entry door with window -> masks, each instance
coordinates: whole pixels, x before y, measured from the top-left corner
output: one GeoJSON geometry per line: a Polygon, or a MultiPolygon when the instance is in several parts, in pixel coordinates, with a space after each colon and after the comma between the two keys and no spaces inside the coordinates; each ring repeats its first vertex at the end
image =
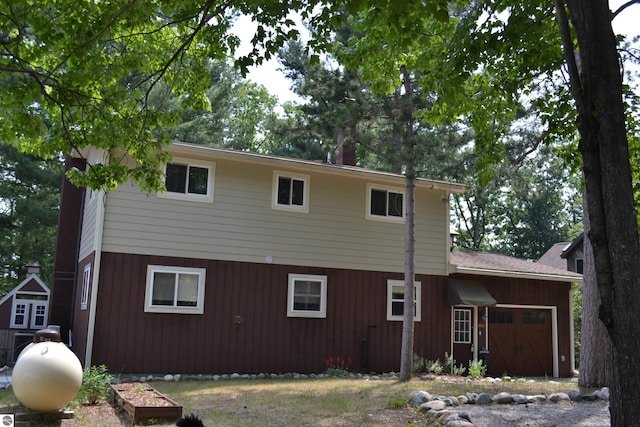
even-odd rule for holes
{"type": "Polygon", "coordinates": [[[463,364],[463,365],[467,366],[469,361],[473,360],[474,331],[473,320],[473,308],[453,308],[453,355],[457,365],[463,364]]]}

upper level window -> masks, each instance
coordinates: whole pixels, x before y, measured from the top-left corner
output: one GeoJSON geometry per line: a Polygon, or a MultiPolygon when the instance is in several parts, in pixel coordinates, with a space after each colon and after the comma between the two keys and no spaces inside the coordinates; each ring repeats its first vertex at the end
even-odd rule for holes
{"type": "MultiPolygon", "coordinates": [[[[387,320],[397,320],[402,321],[404,314],[404,281],[398,280],[388,280],[387,285],[387,320]]],[[[414,282],[414,299],[413,303],[414,321],[421,321],[421,282],[414,282]]]]}
{"type": "Polygon", "coordinates": [[[575,271],[576,273],[583,274],[583,259],[576,259],[575,264],[575,271]]]}
{"type": "Polygon", "coordinates": [[[158,194],[158,197],[186,200],[209,202],[213,202],[213,179],[215,167],[215,163],[205,162],[195,162],[184,159],[174,158],[174,163],[168,163],[165,167],[165,180],[166,192],[158,194]]]}
{"type": "Polygon", "coordinates": [[[147,278],[145,300],[145,312],[167,313],[200,314],[204,313],[204,299],[205,269],[200,268],[166,267],[149,265],[147,269],[147,278]]]}
{"type": "Polygon", "coordinates": [[[316,275],[289,274],[287,316],[290,317],[303,317],[326,318],[326,313],[327,277],[316,275]]]}
{"type": "Polygon", "coordinates": [[[309,176],[307,175],[276,171],[274,172],[273,189],[272,208],[277,209],[298,211],[307,213],[309,209],[308,207],[309,187],[309,176]]]}
{"type": "Polygon", "coordinates": [[[395,221],[404,221],[404,190],[397,188],[386,187],[372,184],[367,184],[367,205],[366,218],[373,219],[395,221]]]}

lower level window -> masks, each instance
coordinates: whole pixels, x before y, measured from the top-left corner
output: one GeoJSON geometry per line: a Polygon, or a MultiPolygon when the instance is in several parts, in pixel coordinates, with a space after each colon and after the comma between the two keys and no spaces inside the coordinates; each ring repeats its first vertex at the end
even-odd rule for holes
{"type": "MultiPolygon", "coordinates": [[[[404,290],[404,281],[398,280],[388,280],[387,285],[387,320],[394,321],[403,321],[405,303],[404,290]]],[[[421,321],[421,282],[414,282],[414,298],[413,303],[414,321],[421,321]]]]}
{"type": "Polygon", "coordinates": [[[149,265],[147,271],[147,277],[145,301],[145,312],[167,313],[200,314],[204,313],[204,299],[205,269],[195,268],[157,266],[149,265]]]}
{"type": "Polygon", "coordinates": [[[287,317],[303,317],[326,318],[327,277],[318,275],[289,274],[288,293],[288,304],[287,317]]]}

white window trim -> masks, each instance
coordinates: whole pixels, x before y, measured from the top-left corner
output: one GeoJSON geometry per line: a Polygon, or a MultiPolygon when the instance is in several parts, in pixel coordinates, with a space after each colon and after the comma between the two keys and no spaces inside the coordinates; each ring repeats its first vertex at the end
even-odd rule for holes
{"type": "Polygon", "coordinates": [[[145,304],[144,311],[152,313],[194,314],[204,314],[204,299],[205,291],[206,269],[202,268],[178,267],[169,266],[147,265],[147,272],[145,294],[145,304]],[[164,306],[152,305],[152,287],[154,274],[155,272],[182,274],[183,273],[198,275],[198,288],[197,305],[194,307],[186,307],[164,306]]]}
{"type": "Polygon", "coordinates": [[[472,344],[472,330],[473,314],[473,310],[468,308],[454,308],[454,322],[453,329],[454,337],[453,342],[457,344],[472,344]],[[469,331],[464,331],[456,330],[456,322],[463,322],[468,323],[469,327],[469,331]],[[455,316],[457,312],[465,312],[469,314],[469,319],[457,320],[455,316]],[[468,340],[456,340],[456,331],[460,333],[468,334],[468,340]]]}
{"type": "Polygon", "coordinates": [[[271,205],[272,209],[277,210],[291,211],[305,213],[309,212],[310,177],[310,175],[280,171],[276,171],[273,172],[272,195],[272,201],[271,205]],[[277,203],[278,195],[278,182],[280,177],[290,178],[296,180],[303,181],[304,185],[303,203],[302,206],[294,205],[283,205],[277,203]]]}
{"type": "Polygon", "coordinates": [[[405,212],[406,194],[405,189],[397,187],[392,187],[376,184],[368,183],[366,187],[366,195],[365,218],[369,220],[383,221],[386,222],[401,223],[405,223],[405,212]],[[372,190],[378,190],[402,194],[402,217],[375,215],[371,214],[371,196],[372,190]]]}
{"type": "Polygon", "coordinates": [[[83,273],[83,279],[81,293],[81,297],[80,306],[81,310],[86,310],[88,303],[88,297],[90,281],[91,273],[91,264],[87,264],[84,268],[83,273]]]}
{"type": "Polygon", "coordinates": [[[11,314],[11,318],[10,327],[20,329],[27,329],[28,324],[29,320],[29,314],[30,302],[23,300],[18,300],[14,298],[11,314]],[[15,322],[16,314],[16,309],[18,305],[24,305],[25,311],[23,315],[24,321],[20,324],[15,322]]]}
{"type": "Polygon", "coordinates": [[[41,303],[32,303],[31,308],[31,325],[33,329],[38,328],[43,328],[45,327],[47,323],[48,311],[48,304],[45,302],[41,303]],[[36,323],[37,311],[37,307],[39,306],[44,306],[43,320],[43,324],[38,324],[36,323]]]}
{"type": "MultiPolygon", "coordinates": [[[[403,315],[393,315],[392,312],[392,296],[394,287],[400,286],[404,289],[404,280],[391,280],[391,279],[387,281],[387,321],[403,321],[403,315]]],[[[418,322],[421,321],[421,282],[417,281],[414,284],[414,300],[415,310],[414,321],[418,322]]]]}
{"type": "Polygon", "coordinates": [[[287,317],[326,318],[327,294],[327,276],[319,275],[296,274],[292,273],[288,275],[288,290],[287,313],[287,317]],[[319,281],[321,285],[321,294],[320,309],[319,311],[299,310],[294,310],[294,285],[297,280],[319,281]]]}
{"type": "MultiPolygon", "coordinates": [[[[208,169],[207,194],[202,195],[198,194],[184,193],[178,193],[166,191],[157,194],[157,198],[209,203],[213,203],[214,199],[214,180],[216,162],[199,161],[191,159],[176,157],[174,157],[170,163],[173,164],[183,164],[185,165],[208,169]]],[[[162,182],[165,183],[166,177],[166,163],[163,167],[163,175],[162,182]]]]}

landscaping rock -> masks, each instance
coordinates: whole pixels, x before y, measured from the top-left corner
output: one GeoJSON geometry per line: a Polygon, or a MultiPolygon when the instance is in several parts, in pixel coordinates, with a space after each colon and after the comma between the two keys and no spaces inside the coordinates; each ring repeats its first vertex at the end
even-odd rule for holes
{"type": "Polygon", "coordinates": [[[509,393],[505,392],[500,392],[492,397],[492,401],[495,403],[502,404],[508,404],[513,402],[513,398],[512,397],[509,393]]]}
{"type": "Polygon", "coordinates": [[[411,406],[417,407],[424,403],[428,402],[432,400],[432,397],[428,392],[424,391],[414,391],[410,393],[409,397],[411,406]]]}
{"type": "Polygon", "coordinates": [[[576,390],[572,390],[568,392],[568,395],[571,401],[578,402],[582,400],[582,396],[580,392],[576,390]]]}
{"type": "Polygon", "coordinates": [[[595,395],[598,399],[603,400],[609,400],[609,392],[608,387],[604,387],[600,390],[597,390],[592,394],[595,395]]]}
{"type": "Polygon", "coordinates": [[[445,409],[446,405],[443,401],[438,400],[434,400],[432,401],[426,402],[418,406],[421,412],[426,412],[430,410],[440,411],[445,409]]]}
{"type": "Polygon", "coordinates": [[[559,392],[561,393],[555,393],[551,394],[548,396],[548,400],[555,403],[562,401],[570,401],[570,399],[567,393],[559,392]]]}
{"type": "Polygon", "coordinates": [[[511,395],[513,402],[513,403],[520,404],[525,404],[530,403],[530,401],[528,397],[521,394],[515,394],[511,395]]]}
{"type": "Polygon", "coordinates": [[[447,406],[459,406],[460,404],[457,398],[451,396],[449,397],[448,397],[443,400],[447,406]]]}
{"type": "Polygon", "coordinates": [[[479,394],[478,394],[475,400],[475,404],[483,405],[492,403],[492,399],[490,395],[486,393],[481,393],[479,394]]]}
{"type": "Polygon", "coordinates": [[[464,418],[461,414],[463,413],[457,413],[459,414],[454,414],[450,415],[441,422],[447,426],[461,426],[459,427],[468,426],[473,426],[473,424],[470,420],[467,414],[467,418],[464,418]]]}

